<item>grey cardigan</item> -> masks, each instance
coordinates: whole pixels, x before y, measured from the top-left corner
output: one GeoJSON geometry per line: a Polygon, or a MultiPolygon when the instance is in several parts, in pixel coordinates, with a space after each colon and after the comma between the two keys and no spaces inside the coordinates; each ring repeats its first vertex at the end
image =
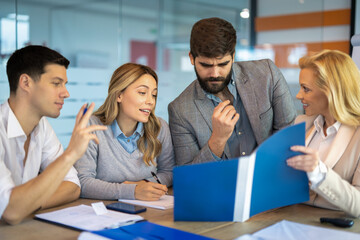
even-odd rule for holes
{"type": "MultiPolygon", "coordinates": [[[[135,184],[123,184],[124,181],[138,181],[145,179],[155,182],[150,171],[156,172],[161,183],[171,187],[173,177],[172,170],[175,164],[173,148],[171,137],[168,125],[163,119],[159,118],[161,125],[161,129],[158,138],[162,145],[162,150],[160,154],[155,160],[156,166],[147,166],[142,159],[143,154],[137,149],[131,154],[127,152],[113,135],[110,125],[107,130],[95,132],[100,142],[98,145],[93,141],[91,141],[87,150],[81,159],[76,162],[75,167],[77,170],[81,185],[81,197],[99,199],[134,199],[135,184]]],[[[103,125],[97,117],[93,116],[89,120],[90,125],[103,125]]]]}

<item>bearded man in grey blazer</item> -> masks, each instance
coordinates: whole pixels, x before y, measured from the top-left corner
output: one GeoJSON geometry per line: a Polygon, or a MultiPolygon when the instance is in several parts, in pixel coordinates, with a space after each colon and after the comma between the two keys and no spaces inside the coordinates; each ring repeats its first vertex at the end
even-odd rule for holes
{"type": "Polygon", "coordinates": [[[223,160],[248,155],[260,144],[276,131],[293,123],[296,116],[295,108],[286,82],[280,71],[270,59],[255,61],[234,62],[236,39],[236,31],[230,23],[222,19],[217,18],[201,19],[192,27],[189,56],[198,78],[193,82],[168,106],[169,118],[169,123],[173,141],[177,165],[181,165],[223,160]]]}

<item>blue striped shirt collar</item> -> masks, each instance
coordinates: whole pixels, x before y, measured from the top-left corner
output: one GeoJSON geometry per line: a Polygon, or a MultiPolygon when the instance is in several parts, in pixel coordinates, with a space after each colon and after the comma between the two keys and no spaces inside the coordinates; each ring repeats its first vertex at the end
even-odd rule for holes
{"type": "Polygon", "coordinates": [[[125,139],[128,138],[135,137],[135,135],[142,136],[143,134],[143,124],[142,122],[138,122],[137,127],[133,134],[131,136],[127,137],[126,136],[121,130],[118,124],[116,118],[111,125],[111,127],[114,137],[119,138],[125,139]]]}

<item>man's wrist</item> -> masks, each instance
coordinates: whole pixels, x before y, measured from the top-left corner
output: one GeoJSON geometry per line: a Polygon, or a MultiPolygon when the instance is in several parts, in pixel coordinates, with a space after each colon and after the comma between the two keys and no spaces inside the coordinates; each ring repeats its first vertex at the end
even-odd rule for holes
{"type": "Polygon", "coordinates": [[[208,145],[211,152],[218,157],[221,158],[222,155],[226,144],[226,141],[216,140],[215,141],[213,137],[210,137],[209,141],[208,139],[208,145]]]}

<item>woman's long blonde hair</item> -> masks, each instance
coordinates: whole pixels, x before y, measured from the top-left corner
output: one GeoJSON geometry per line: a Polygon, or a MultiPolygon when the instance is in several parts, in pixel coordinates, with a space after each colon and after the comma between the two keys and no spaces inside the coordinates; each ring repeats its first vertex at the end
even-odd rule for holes
{"type": "MultiPolygon", "coordinates": [[[[115,70],[111,78],[108,90],[108,95],[105,101],[93,115],[97,116],[104,125],[110,125],[117,117],[119,113],[119,106],[117,100],[118,96],[130,85],[139,79],[142,75],[149,74],[154,78],[157,85],[158,81],[157,74],[150,67],[138,64],[128,63],[121,66],[115,70]]],[[[146,165],[150,166],[151,163],[155,166],[154,158],[160,154],[162,146],[160,141],[157,138],[160,131],[160,123],[155,114],[155,106],[150,114],[148,122],[144,123],[144,133],[137,143],[139,149],[143,154],[143,159],[146,165]]]]}
{"type": "Polygon", "coordinates": [[[360,75],[359,70],[349,55],[336,50],[324,50],[314,55],[304,57],[299,60],[299,65],[301,69],[307,68],[313,70],[314,73],[317,79],[316,84],[325,94],[328,100],[330,114],[338,121],[344,124],[352,126],[356,126],[360,125],[360,75]]]}

